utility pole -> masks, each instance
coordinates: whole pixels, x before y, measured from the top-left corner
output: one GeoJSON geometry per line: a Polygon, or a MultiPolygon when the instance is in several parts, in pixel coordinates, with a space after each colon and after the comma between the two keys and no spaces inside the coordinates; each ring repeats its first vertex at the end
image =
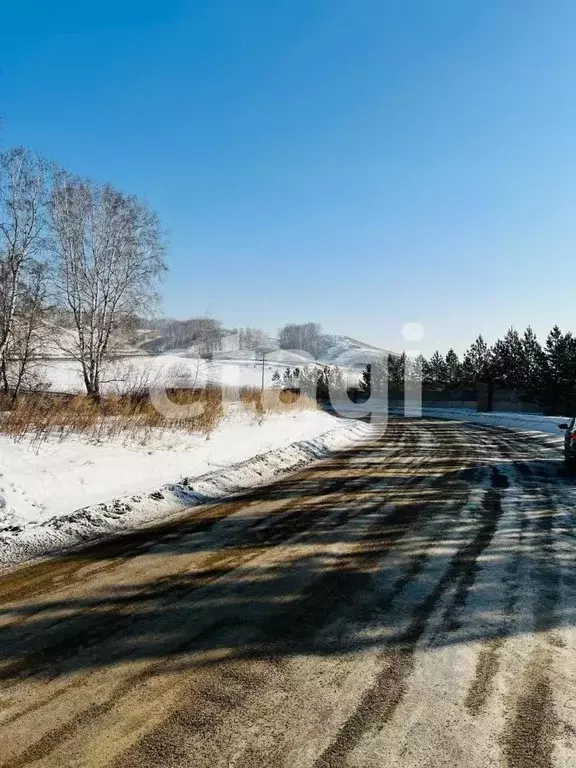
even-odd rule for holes
{"type": "Polygon", "coordinates": [[[265,363],[266,355],[276,349],[276,347],[257,347],[255,352],[262,355],[262,359],[261,364],[262,362],[261,375],[261,392],[265,391],[264,390],[265,378],[265,363]]]}

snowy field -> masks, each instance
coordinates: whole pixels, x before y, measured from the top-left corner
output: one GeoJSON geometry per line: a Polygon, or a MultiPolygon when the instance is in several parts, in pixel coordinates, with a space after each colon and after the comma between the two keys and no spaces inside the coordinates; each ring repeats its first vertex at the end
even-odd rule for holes
{"type": "Polygon", "coordinates": [[[73,436],[61,441],[49,439],[38,447],[26,442],[15,443],[9,436],[0,435],[0,527],[19,526],[66,514],[84,506],[132,494],[152,491],[167,483],[176,483],[185,477],[194,477],[225,468],[261,453],[286,446],[296,441],[313,438],[337,426],[338,422],[328,414],[317,410],[268,415],[260,426],[255,420],[253,411],[241,407],[233,409],[209,437],[174,431],[159,432],[156,438],[142,446],[120,441],[100,443],[89,443],[73,436]]]}
{"type": "MultiPolygon", "coordinates": [[[[199,358],[169,354],[157,356],[128,356],[109,364],[103,376],[103,392],[121,393],[137,386],[181,386],[192,385],[200,387],[209,384],[219,384],[226,387],[260,387],[262,383],[262,361],[255,358],[253,353],[247,353],[244,358],[223,358],[206,361],[199,358]]],[[[38,364],[36,372],[49,390],[55,392],[84,392],[84,387],[79,364],[74,360],[62,358],[53,358],[38,364]]],[[[270,388],[275,372],[282,376],[287,368],[302,367],[311,363],[301,356],[280,350],[267,356],[264,365],[264,386],[270,388]]]]}

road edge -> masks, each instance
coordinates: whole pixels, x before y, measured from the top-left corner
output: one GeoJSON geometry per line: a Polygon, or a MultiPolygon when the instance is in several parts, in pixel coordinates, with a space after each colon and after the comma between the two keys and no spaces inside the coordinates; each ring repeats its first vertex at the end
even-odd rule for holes
{"type": "Polygon", "coordinates": [[[379,426],[356,420],[350,420],[316,437],[294,442],[287,446],[262,453],[223,469],[195,477],[185,478],[181,482],[165,484],[152,492],[122,497],[84,507],[62,516],[55,516],[42,522],[10,527],[0,531],[0,572],[33,560],[58,555],[87,544],[140,529],[159,522],[186,509],[221,500],[241,491],[271,482],[279,477],[303,468],[313,462],[328,458],[333,453],[374,437],[380,430],[379,426]]]}

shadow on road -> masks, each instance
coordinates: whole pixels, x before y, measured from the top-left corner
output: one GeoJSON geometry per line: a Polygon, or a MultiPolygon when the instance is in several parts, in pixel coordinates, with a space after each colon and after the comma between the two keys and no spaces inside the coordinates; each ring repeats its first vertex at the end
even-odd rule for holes
{"type": "Polygon", "coordinates": [[[433,613],[439,617],[429,643],[436,645],[503,637],[530,625],[541,631],[576,624],[576,609],[561,603],[561,585],[576,585],[574,561],[560,560],[555,543],[558,534],[570,541],[576,534],[569,514],[558,515],[558,498],[574,492],[574,482],[559,473],[556,455],[538,451],[538,445],[492,430],[475,429],[431,421],[426,423],[427,440],[420,440],[418,424],[392,423],[380,444],[343,452],[332,460],[275,483],[233,498],[230,502],[194,510],[187,519],[120,537],[52,561],[24,568],[0,580],[0,682],[7,687],[25,678],[47,679],[136,660],[171,660],[171,670],[216,664],[223,658],[279,658],[300,654],[354,653],[368,648],[410,654],[421,641],[433,613]],[[535,586],[531,600],[522,595],[522,580],[529,574],[535,586]],[[486,608],[497,604],[501,614],[496,621],[486,608]]]}

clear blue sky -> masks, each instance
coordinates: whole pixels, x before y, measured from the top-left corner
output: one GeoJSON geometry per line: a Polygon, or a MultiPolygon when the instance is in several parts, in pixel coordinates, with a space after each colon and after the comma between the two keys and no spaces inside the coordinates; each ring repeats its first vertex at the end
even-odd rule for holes
{"type": "Polygon", "coordinates": [[[545,333],[554,322],[576,331],[574,291],[576,240],[576,2],[493,0],[221,0],[173,1],[0,0],[0,110],[5,118],[1,144],[27,143],[70,169],[143,195],[157,210],[170,233],[169,276],[164,287],[166,313],[182,317],[210,312],[228,324],[250,324],[274,330],[283,322],[316,320],[332,331],[397,348],[403,323],[418,321],[426,327],[423,349],[465,347],[480,331],[491,341],[511,324],[545,333]]]}

